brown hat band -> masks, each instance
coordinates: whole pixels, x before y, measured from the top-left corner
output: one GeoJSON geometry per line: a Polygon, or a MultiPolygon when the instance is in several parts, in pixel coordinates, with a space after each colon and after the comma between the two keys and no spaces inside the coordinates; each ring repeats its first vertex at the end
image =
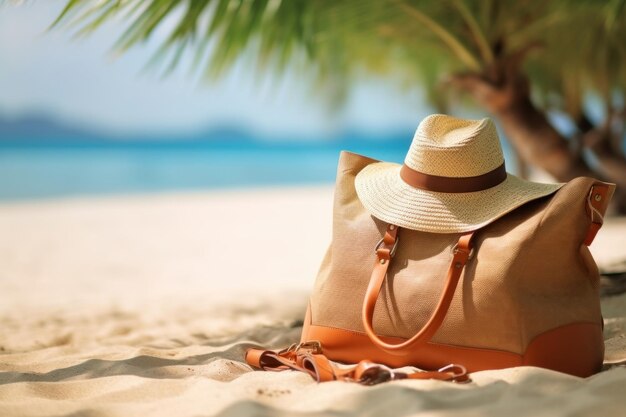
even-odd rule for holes
{"type": "Polygon", "coordinates": [[[426,174],[415,170],[404,164],[400,171],[400,176],[403,181],[412,187],[434,192],[457,193],[475,192],[487,189],[495,186],[506,180],[507,176],[504,162],[498,167],[482,175],[470,177],[448,177],[426,174]]]}

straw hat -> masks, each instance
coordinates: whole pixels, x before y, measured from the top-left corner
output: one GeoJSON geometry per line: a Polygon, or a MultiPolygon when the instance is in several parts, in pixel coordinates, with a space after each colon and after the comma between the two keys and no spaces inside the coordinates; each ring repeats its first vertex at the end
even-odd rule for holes
{"type": "Polygon", "coordinates": [[[526,181],[506,172],[503,154],[495,127],[491,119],[466,120],[438,114],[428,116],[419,125],[403,165],[384,162],[370,164],[356,176],[355,185],[358,196],[365,208],[374,216],[386,222],[409,229],[438,233],[453,233],[474,230],[490,223],[529,201],[551,194],[564,184],[545,184],[526,181]]]}

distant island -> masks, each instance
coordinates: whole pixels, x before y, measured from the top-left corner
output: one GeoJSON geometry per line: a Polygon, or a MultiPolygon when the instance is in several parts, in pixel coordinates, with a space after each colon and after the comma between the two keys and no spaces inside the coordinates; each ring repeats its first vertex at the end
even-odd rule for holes
{"type": "Polygon", "coordinates": [[[194,146],[239,147],[243,145],[249,148],[260,147],[298,148],[343,147],[347,148],[369,146],[408,146],[413,134],[413,128],[401,128],[385,134],[371,134],[367,132],[355,130],[345,130],[331,137],[316,138],[303,135],[294,139],[293,135],[281,137],[269,137],[257,134],[237,126],[228,125],[211,127],[191,134],[175,135],[168,134],[158,135],[135,135],[119,136],[103,133],[97,130],[62,122],[49,115],[33,113],[14,118],[10,118],[0,114],[0,147],[49,146],[108,147],[149,146],[184,147],[194,146]]]}
{"type": "Polygon", "coordinates": [[[27,141],[82,140],[105,140],[106,137],[89,130],[74,126],[64,124],[42,114],[30,114],[15,118],[9,118],[0,114],[0,141],[19,141],[23,140],[27,141]]]}

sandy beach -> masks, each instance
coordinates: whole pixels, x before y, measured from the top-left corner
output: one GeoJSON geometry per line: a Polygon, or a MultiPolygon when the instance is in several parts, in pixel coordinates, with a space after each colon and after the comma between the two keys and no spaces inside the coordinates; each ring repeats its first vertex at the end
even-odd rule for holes
{"type": "MultiPolygon", "coordinates": [[[[470,385],[430,381],[400,381],[369,387],[346,383],[315,383],[309,376],[293,372],[273,373],[252,371],[242,360],[245,349],[253,344],[280,348],[298,339],[308,294],[331,234],[332,187],[310,187],[102,197],[88,197],[0,203],[0,416],[253,416],[359,416],[363,415],[484,416],[550,416],[623,415],[626,405],[626,360],[626,294],[603,299],[606,344],[605,371],[586,380],[536,368],[521,368],[474,373],[470,385]]],[[[626,259],[626,219],[608,219],[591,248],[599,265],[608,268],[626,259]]]]}

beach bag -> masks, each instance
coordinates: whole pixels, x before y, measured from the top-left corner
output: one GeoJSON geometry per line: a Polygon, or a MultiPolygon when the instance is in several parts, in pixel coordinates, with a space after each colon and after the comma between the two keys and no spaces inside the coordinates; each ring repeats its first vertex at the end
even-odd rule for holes
{"type": "Polygon", "coordinates": [[[281,351],[250,349],[245,356],[249,364],[267,370],[295,369],[309,373],[318,381],[351,380],[368,384],[403,378],[467,381],[469,372],[518,366],[536,366],[585,377],[600,371],[604,356],[603,325],[599,297],[599,273],[588,248],[599,229],[615,186],[590,178],[581,177],[564,184],[540,184],[522,180],[506,172],[497,133],[490,119],[475,121],[434,114],[421,123],[403,165],[381,162],[345,151],[340,154],[334,198],[332,242],[322,262],[307,309],[300,342],[281,351]]]}

